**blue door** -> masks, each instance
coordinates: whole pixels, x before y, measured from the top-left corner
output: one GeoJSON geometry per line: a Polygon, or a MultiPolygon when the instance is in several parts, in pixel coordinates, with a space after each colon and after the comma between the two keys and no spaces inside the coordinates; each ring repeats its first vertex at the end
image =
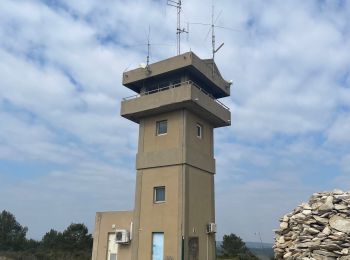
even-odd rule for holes
{"type": "Polygon", "coordinates": [[[164,233],[153,233],[152,236],[152,260],[163,260],[164,258],[164,233]]]}

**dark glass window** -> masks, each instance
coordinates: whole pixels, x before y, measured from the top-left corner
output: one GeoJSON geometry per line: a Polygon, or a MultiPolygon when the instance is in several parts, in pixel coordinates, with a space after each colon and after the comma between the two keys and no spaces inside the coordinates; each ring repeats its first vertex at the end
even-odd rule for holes
{"type": "Polygon", "coordinates": [[[163,120],[161,121],[157,121],[156,124],[156,134],[159,135],[166,134],[167,132],[167,120],[163,120]]]}
{"type": "Polygon", "coordinates": [[[154,202],[157,203],[161,202],[165,202],[165,186],[158,186],[160,187],[155,187],[154,190],[154,202]]]}

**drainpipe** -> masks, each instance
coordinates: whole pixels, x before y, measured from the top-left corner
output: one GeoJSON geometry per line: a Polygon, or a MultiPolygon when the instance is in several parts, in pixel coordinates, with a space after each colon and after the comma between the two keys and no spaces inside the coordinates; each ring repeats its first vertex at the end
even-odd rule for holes
{"type": "Polygon", "coordinates": [[[209,260],[209,232],[207,235],[207,260],[209,260]]]}

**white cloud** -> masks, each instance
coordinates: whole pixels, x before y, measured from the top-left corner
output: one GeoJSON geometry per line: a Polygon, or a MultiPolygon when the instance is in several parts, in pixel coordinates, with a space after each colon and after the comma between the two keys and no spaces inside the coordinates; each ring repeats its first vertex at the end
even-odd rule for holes
{"type": "MultiPolygon", "coordinates": [[[[301,202],[307,200],[311,190],[304,186],[301,181],[297,178],[293,172],[276,173],[272,173],[273,177],[271,180],[271,174],[264,179],[253,180],[244,182],[236,182],[231,181],[229,185],[217,195],[217,220],[219,224],[219,237],[229,231],[239,234],[245,241],[259,241],[255,234],[260,232],[264,242],[271,242],[273,235],[272,229],[278,228],[278,219],[285,214],[289,212],[301,202]]],[[[249,175],[249,171],[244,174],[249,175]]]]}
{"type": "Polygon", "coordinates": [[[134,176],[130,168],[123,168],[122,165],[104,165],[99,162],[76,162],[74,168],[67,170],[50,172],[46,175],[22,180],[10,185],[3,184],[0,193],[0,203],[3,207],[8,208],[15,212],[21,212],[15,215],[22,224],[29,226],[29,236],[33,236],[39,238],[46,232],[52,228],[63,230],[72,222],[83,222],[87,224],[91,230],[96,211],[103,211],[115,209],[116,205],[121,209],[126,210],[132,209],[133,197],[133,193],[125,191],[134,189],[134,176]]]}
{"type": "Polygon", "coordinates": [[[341,158],[341,165],[343,169],[344,175],[346,175],[349,179],[350,182],[350,154],[347,154],[345,155],[341,158]]]}
{"type": "Polygon", "coordinates": [[[330,142],[334,142],[341,145],[345,145],[349,143],[350,141],[350,113],[339,113],[333,124],[328,130],[328,138],[330,142]]]}

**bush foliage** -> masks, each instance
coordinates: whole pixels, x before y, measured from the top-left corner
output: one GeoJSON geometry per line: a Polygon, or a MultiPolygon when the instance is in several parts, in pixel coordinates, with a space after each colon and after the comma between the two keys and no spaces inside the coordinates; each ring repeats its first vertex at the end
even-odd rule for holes
{"type": "Polygon", "coordinates": [[[221,252],[219,256],[219,258],[223,259],[227,259],[248,260],[258,260],[258,259],[246,246],[242,239],[234,234],[231,233],[230,235],[224,235],[223,237],[223,241],[221,245],[221,252]]]}
{"type": "Polygon", "coordinates": [[[84,224],[77,224],[73,223],[66,228],[62,233],[52,229],[44,235],[41,241],[37,241],[32,239],[27,239],[26,236],[28,229],[20,225],[16,220],[15,216],[9,212],[4,210],[0,215],[0,256],[4,256],[10,259],[17,260],[86,260],[91,259],[91,255],[93,239],[87,228],[84,224]]]}

